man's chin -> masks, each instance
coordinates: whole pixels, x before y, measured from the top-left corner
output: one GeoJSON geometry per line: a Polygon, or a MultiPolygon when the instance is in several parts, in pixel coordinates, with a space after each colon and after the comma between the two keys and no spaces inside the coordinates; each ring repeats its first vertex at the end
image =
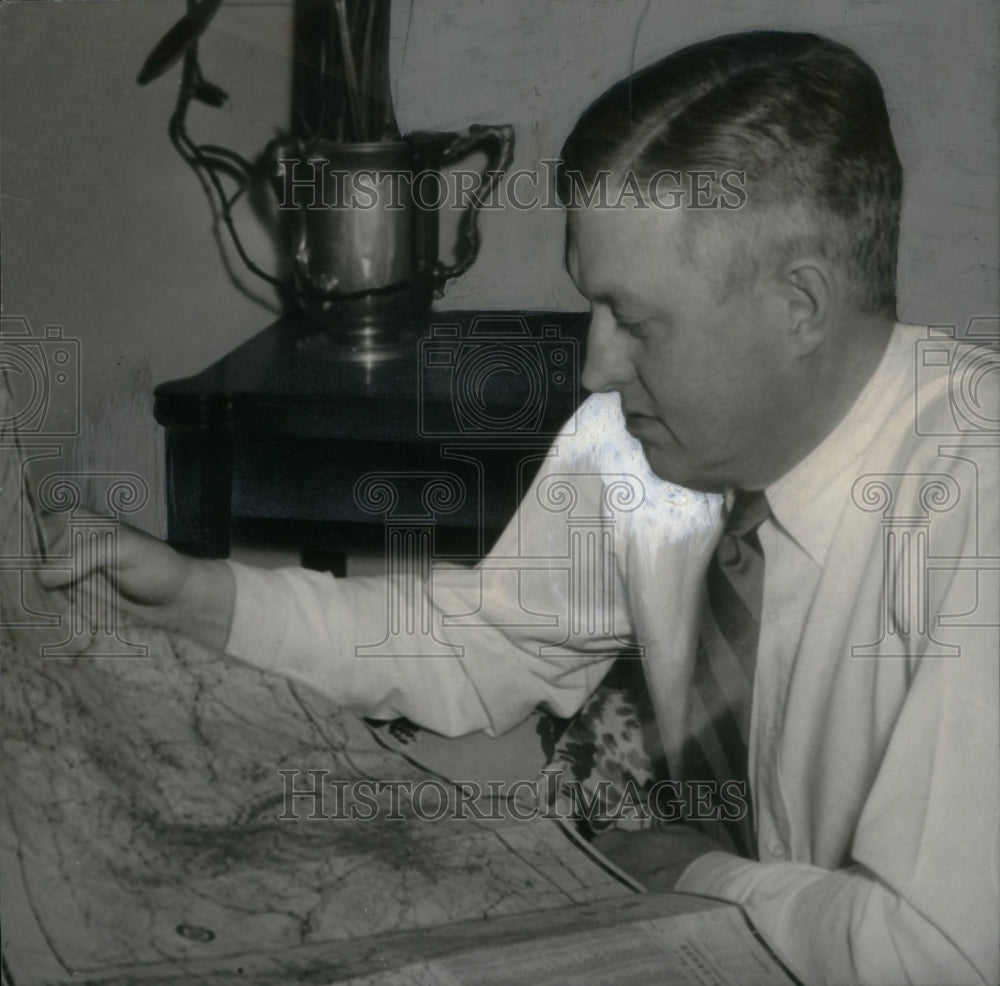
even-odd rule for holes
{"type": "Polygon", "coordinates": [[[683,457],[668,454],[659,449],[651,448],[648,443],[642,442],[643,452],[652,473],[662,480],[697,492],[710,493],[722,493],[726,488],[726,483],[705,475],[692,464],[683,461],[683,457]]]}

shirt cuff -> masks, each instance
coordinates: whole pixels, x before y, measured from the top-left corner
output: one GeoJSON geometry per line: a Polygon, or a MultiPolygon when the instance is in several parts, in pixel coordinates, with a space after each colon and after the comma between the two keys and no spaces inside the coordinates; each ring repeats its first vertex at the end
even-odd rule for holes
{"type": "Polygon", "coordinates": [[[286,611],[283,598],[285,587],[274,572],[226,560],[234,578],[235,590],[233,612],[225,649],[228,654],[259,666],[275,663],[273,659],[280,654],[287,637],[286,611]]]}
{"type": "Polygon", "coordinates": [[[719,851],[710,852],[695,859],[682,873],[675,887],[675,891],[702,895],[739,903],[746,899],[755,882],[755,877],[761,865],[733,854],[719,851]]]}

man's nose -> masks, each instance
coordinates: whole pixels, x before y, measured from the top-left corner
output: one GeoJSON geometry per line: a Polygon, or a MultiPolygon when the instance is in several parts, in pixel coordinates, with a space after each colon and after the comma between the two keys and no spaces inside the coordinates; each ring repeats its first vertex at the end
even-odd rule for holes
{"type": "Polygon", "coordinates": [[[588,330],[585,362],[581,377],[581,385],[590,392],[608,392],[622,389],[630,380],[634,371],[626,350],[625,339],[617,330],[615,319],[610,312],[594,308],[592,312],[588,330]]]}

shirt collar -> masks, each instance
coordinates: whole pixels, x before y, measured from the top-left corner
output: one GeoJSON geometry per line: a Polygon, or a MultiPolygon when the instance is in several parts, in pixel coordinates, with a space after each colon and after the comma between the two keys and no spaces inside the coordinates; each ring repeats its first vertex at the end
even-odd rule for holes
{"type": "Polygon", "coordinates": [[[913,342],[905,327],[897,324],[894,328],[885,352],[871,377],[850,409],[828,436],[790,471],[765,489],[774,520],[821,568],[850,490],[858,475],[857,462],[878,435],[910,382],[913,363],[913,342]]]}

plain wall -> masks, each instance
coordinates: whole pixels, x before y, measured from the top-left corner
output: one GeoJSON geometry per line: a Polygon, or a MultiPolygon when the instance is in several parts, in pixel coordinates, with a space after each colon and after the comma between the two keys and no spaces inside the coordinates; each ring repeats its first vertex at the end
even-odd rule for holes
{"type": "MultiPolygon", "coordinates": [[[[26,317],[36,334],[51,323],[82,343],[81,436],[65,443],[65,461],[75,469],[137,472],[148,480],[153,499],[136,518],[149,529],[163,532],[161,439],[151,413],[154,383],[195,373],[271,322],[276,308],[272,289],[247,274],[228,248],[221,253],[204,193],[168,142],[166,131],[180,69],[142,89],[134,79],[151,46],[183,11],[181,0],[17,0],[2,5],[3,315],[26,317]]],[[[899,285],[901,319],[963,325],[973,316],[996,316],[998,310],[997,49],[998,5],[993,2],[914,0],[831,2],[671,0],[417,0],[393,6],[392,76],[401,128],[457,129],[476,122],[515,124],[518,169],[554,157],[580,109],[622,75],[688,42],[721,33],[764,27],[815,30],[854,46],[882,78],[906,175],[899,285]]],[[[232,95],[226,108],[192,113],[191,130],[198,138],[254,155],[288,123],[290,2],[228,0],[200,46],[206,75],[232,95]]],[[[484,216],[481,257],[439,304],[475,308],[578,308],[583,305],[562,268],[562,218],[559,212],[506,210],[484,216]]],[[[250,214],[242,214],[249,247],[265,267],[273,263],[273,252],[250,214]]]]}

